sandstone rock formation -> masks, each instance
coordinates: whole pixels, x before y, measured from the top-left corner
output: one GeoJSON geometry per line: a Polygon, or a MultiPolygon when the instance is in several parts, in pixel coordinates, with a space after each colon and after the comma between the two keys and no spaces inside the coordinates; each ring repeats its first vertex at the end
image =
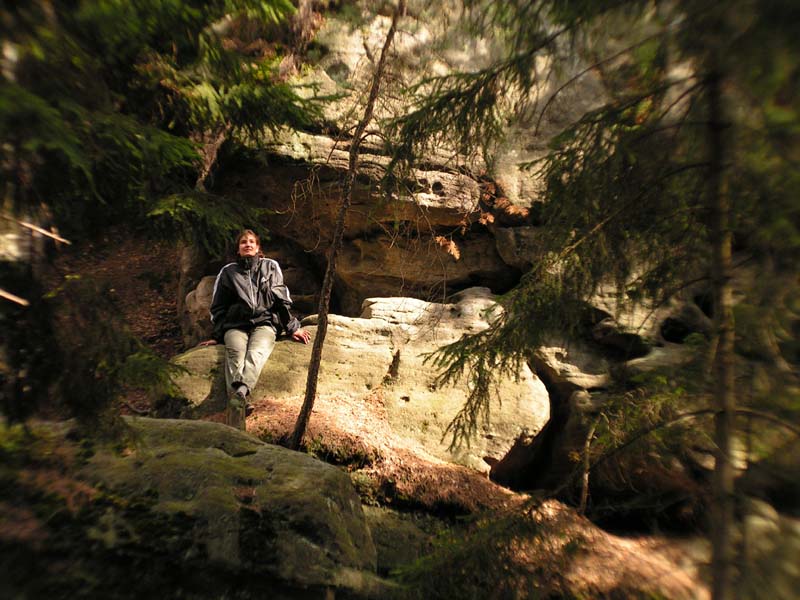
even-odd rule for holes
{"type": "MultiPolygon", "coordinates": [[[[594,312],[598,320],[588,341],[555,340],[536,351],[532,366],[539,379],[525,366],[518,383],[504,382],[499,396],[501,403],[492,409],[491,421],[467,449],[448,449],[450,439],[442,440],[442,435],[467,398],[465,387],[437,390],[433,384],[435,373],[422,357],[467,333],[474,333],[488,326],[483,312],[494,306],[490,290],[477,288],[459,293],[448,304],[430,303],[411,298],[369,299],[363,303],[361,318],[355,319],[334,315],[331,320],[332,337],[323,356],[321,393],[354,396],[382,386],[392,428],[422,442],[432,455],[485,471],[496,481],[516,489],[555,489],[572,480],[569,489],[575,490],[576,456],[582,456],[590,427],[604,401],[603,393],[612,383],[611,370],[624,369],[633,374],[671,365],[679,366],[692,356],[685,346],[664,341],[660,332],[666,319],[699,309],[692,302],[676,302],[660,310],[610,316],[610,300],[599,295],[594,312]],[[645,328],[634,327],[636,317],[645,321],[645,328]]],[[[202,414],[222,410],[224,389],[219,367],[220,350],[194,350],[177,360],[194,374],[180,383],[195,408],[191,412],[202,414]]],[[[302,396],[309,349],[280,343],[266,368],[255,394],[279,397],[302,396]]],[[[699,493],[699,487],[682,467],[671,477],[652,477],[648,483],[669,494],[684,492],[699,493]]],[[[199,306],[204,315],[210,302],[210,278],[205,280],[186,304],[199,306]]]]}
{"type": "MultiPolygon", "coordinates": [[[[561,497],[577,504],[582,493],[589,493],[596,504],[614,506],[610,514],[627,514],[630,522],[637,518],[649,524],[660,520],[675,527],[696,525],[705,509],[707,476],[710,472],[700,459],[712,448],[703,446],[674,453],[656,452],[646,443],[623,452],[588,473],[586,462],[601,414],[608,411],[609,390],[615,388],[614,375],[634,376],[660,369],[680,369],[692,361],[693,352],[684,345],[666,342],[661,338],[659,320],[649,321],[648,337],[635,329],[618,324],[632,322],[628,314],[618,321],[596,309],[602,320],[593,328],[591,340],[555,340],[533,352],[531,365],[547,389],[550,406],[550,419],[538,434],[519,437],[506,456],[492,467],[490,476],[494,481],[518,490],[540,489],[554,491],[561,497]],[[627,502],[634,497],[649,499],[641,503],[641,508],[627,502]]],[[[639,403],[646,405],[650,399],[633,395],[627,401],[633,411],[639,403]]],[[[669,318],[675,309],[660,311],[660,319],[669,318]]]]}
{"type": "MultiPolygon", "coordinates": [[[[485,586],[495,581],[498,589],[523,591],[510,597],[527,597],[526,590],[543,588],[563,596],[604,597],[639,597],[656,593],[670,599],[707,598],[706,587],[691,576],[696,566],[679,561],[669,543],[647,538],[625,539],[604,532],[556,501],[532,504],[530,498],[503,490],[475,472],[450,465],[448,470],[462,472],[466,484],[456,491],[466,500],[479,489],[484,499],[501,499],[500,523],[510,518],[524,526],[486,546],[486,529],[481,525],[465,538],[466,545],[437,544],[439,553],[430,556],[432,534],[458,524],[362,506],[345,473],[308,456],[263,443],[247,434],[216,423],[135,418],[125,420],[126,434],[111,444],[84,438],[73,423],[35,423],[31,436],[5,429],[6,441],[26,442],[3,446],[15,467],[3,473],[13,483],[0,491],[0,573],[0,594],[4,597],[59,597],[64,595],[114,598],[175,597],[211,598],[234,597],[304,598],[341,597],[356,599],[392,597],[396,583],[377,577],[424,554],[435,567],[432,582],[416,590],[421,593],[462,589],[483,596],[492,594],[485,586]],[[481,578],[463,579],[463,561],[480,561],[481,578]],[[454,548],[459,561],[448,560],[454,548]]],[[[429,469],[440,485],[448,467],[417,461],[417,469],[429,469]]],[[[348,423],[354,433],[362,424],[356,414],[348,423]]]]}
{"type": "Polygon", "coordinates": [[[376,577],[376,551],[359,498],[345,473],[308,455],[265,443],[230,427],[211,422],[138,418],[125,420],[125,438],[113,446],[82,439],[72,423],[37,423],[26,452],[40,457],[19,473],[15,492],[3,494],[0,510],[4,531],[0,538],[3,554],[0,594],[4,597],[53,597],[74,596],[128,598],[155,597],[219,598],[224,597],[316,598],[341,592],[346,598],[384,597],[390,585],[376,577]],[[28,504],[14,507],[7,502],[16,495],[29,495],[28,504]],[[11,516],[23,526],[5,528],[11,516]],[[12,556],[18,561],[13,568],[7,558],[12,556]]]}
{"type": "MultiPolygon", "coordinates": [[[[483,426],[467,447],[449,449],[449,438],[441,439],[448,425],[464,403],[468,393],[464,382],[454,387],[437,388],[434,381],[436,372],[425,360],[425,355],[465,334],[484,330],[490,317],[484,312],[495,305],[491,293],[486,288],[474,288],[464,292],[447,303],[431,303],[411,298],[373,298],[366,301],[360,319],[331,315],[323,356],[319,388],[320,395],[357,396],[382,387],[391,426],[397,432],[421,442],[433,456],[488,472],[487,458],[492,462],[503,457],[519,434],[538,432],[549,416],[547,395],[542,383],[525,367],[515,380],[510,378],[502,381],[498,389],[499,402],[492,405],[491,422],[483,426]]],[[[199,415],[216,412],[224,408],[224,384],[220,362],[222,358],[221,346],[192,350],[177,358],[176,363],[190,370],[178,382],[193,408],[189,412],[199,415]]],[[[286,341],[278,343],[253,393],[254,399],[266,395],[281,397],[301,396],[304,392],[310,347],[286,341]]],[[[306,323],[313,335],[315,328],[311,317],[306,323]]]]}
{"type": "MultiPolygon", "coordinates": [[[[152,510],[169,515],[184,515],[195,522],[193,541],[212,563],[217,562],[238,568],[248,565],[256,566],[287,586],[300,588],[339,587],[363,590],[376,568],[374,546],[357,496],[346,476],[333,467],[302,454],[266,444],[230,428],[209,422],[137,419],[129,422],[136,450],[127,456],[100,452],[90,459],[82,472],[91,483],[101,483],[109,489],[130,496],[151,493],[156,499],[152,510]]],[[[102,534],[113,545],[114,530],[102,534]]]]}
{"type": "Polygon", "coordinates": [[[800,554],[800,519],[780,514],[770,505],[764,502],[748,498],[743,504],[744,517],[739,526],[738,536],[746,562],[742,570],[740,589],[741,597],[754,598],[773,598],[777,600],[790,600],[797,597],[797,592],[800,587],[800,570],[797,565],[800,554]]]}
{"type": "MultiPolygon", "coordinates": [[[[478,40],[455,33],[434,9],[412,16],[397,35],[390,71],[369,135],[362,147],[353,204],[347,218],[343,256],[339,264],[335,299],[343,315],[356,316],[364,299],[378,295],[405,295],[430,300],[476,285],[489,286],[496,294],[508,290],[530,263],[529,241],[533,216],[529,209],[538,199],[541,183],[520,164],[541,156],[558,125],[581,115],[598,103],[604,94],[595,75],[582,76],[568,91],[564,91],[536,129],[526,116],[510,125],[508,138],[497,150],[491,167],[479,156],[464,157],[445,147],[431,150],[396,187],[383,185],[390,158],[381,142],[386,133],[385,121],[407,111],[407,88],[426,76],[441,75],[457,69],[472,71],[487,65],[497,51],[491,40],[478,40]]],[[[224,169],[218,174],[215,191],[271,211],[266,223],[271,231],[323,264],[341,197],[341,183],[347,168],[351,126],[360,116],[363,98],[389,18],[356,4],[360,14],[328,12],[314,40],[314,53],[294,81],[308,87],[299,89],[336,98],[323,106],[325,126],[309,132],[294,131],[280,134],[274,142],[253,149],[259,158],[251,162],[238,161],[235,168],[224,169]]],[[[539,94],[543,101],[559,87],[553,76],[544,81],[539,94]]]]}

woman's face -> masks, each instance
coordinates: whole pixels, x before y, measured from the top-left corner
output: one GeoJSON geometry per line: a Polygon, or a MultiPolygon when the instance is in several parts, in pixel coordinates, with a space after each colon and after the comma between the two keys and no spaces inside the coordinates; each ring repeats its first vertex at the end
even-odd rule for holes
{"type": "Polygon", "coordinates": [[[240,257],[252,257],[257,255],[260,249],[257,239],[251,234],[246,234],[239,240],[238,249],[238,253],[240,257]]]}

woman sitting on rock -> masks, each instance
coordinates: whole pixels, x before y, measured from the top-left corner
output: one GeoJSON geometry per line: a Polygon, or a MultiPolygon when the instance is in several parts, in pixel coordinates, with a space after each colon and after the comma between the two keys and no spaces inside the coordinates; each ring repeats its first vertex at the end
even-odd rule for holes
{"type": "Polygon", "coordinates": [[[282,272],[276,261],[264,257],[261,251],[259,238],[252,230],[246,229],[237,236],[238,260],[224,266],[219,273],[214,284],[211,308],[211,319],[213,326],[213,338],[199,344],[205,346],[225,342],[225,373],[227,388],[232,407],[239,408],[246,405],[246,415],[254,409],[247,399],[258,380],[262,369],[273,349],[277,335],[285,331],[296,341],[308,344],[310,334],[301,328],[298,320],[291,315],[289,308],[292,303],[288,288],[284,284],[282,272]]]}

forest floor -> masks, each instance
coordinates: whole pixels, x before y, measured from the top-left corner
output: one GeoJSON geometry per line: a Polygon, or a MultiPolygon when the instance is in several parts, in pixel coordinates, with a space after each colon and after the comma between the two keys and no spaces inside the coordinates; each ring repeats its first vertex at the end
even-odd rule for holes
{"type": "MultiPolygon", "coordinates": [[[[478,520],[488,515],[493,522],[503,518],[509,518],[511,536],[497,544],[494,555],[477,566],[488,581],[492,579],[492,568],[504,574],[515,573],[523,578],[534,573],[550,582],[554,591],[586,597],[637,597],[645,591],[668,598],[707,598],[707,591],[701,582],[696,545],[689,549],[684,540],[662,536],[621,537],[602,531],[585,518],[557,501],[536,499],[526,494],[515,493],[490,481],[486,475],[464,467],[443,461],[429,454],[418,441],[396,434],[389,424],[381,387],[360,398],[343,396],[320,396],[316,402],[305,438],[307,449],[321,459],[340,465],[347,470],[365,502],[448,517],[461,516],[478,520]]],[[[267,395],[254,399],[255,411],[247,420],[247,431],[267,441],[285,440],[291,433],[302,402],[302,397],[281,399],[267,395]]]]}
{"type": "Polygon", "coordinates": [[[182,339],[177,311],[178,263],[176,244],[155,240],[144,240],[119,231],[109,231],[100,242],[84,244],[61,254],[55,262],[55,270],[58,276],[78,275],[84,278],[92,278],[101,286],[113,290],[112,295],[123,319],[132,332],[158,355],[168,359],[182,351],[182,339]]]}

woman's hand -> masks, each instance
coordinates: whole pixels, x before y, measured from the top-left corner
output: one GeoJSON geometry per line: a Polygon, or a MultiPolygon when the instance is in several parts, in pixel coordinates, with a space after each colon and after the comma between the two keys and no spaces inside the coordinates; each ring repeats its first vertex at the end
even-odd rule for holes
{"type": "Polygon", "coordinates": [[[201,347],[212,346],[217,344],[217,341],[213,339],[209,339],[199,343],[198,346],[201,347]]]}
{"type": "Polygon", "coordinates": [[[292,334],[292,339],[296,341],[301,343],[308,344],[310,339],[310,335],[308,331],[301,329],[299,329],[292,334]]]}

